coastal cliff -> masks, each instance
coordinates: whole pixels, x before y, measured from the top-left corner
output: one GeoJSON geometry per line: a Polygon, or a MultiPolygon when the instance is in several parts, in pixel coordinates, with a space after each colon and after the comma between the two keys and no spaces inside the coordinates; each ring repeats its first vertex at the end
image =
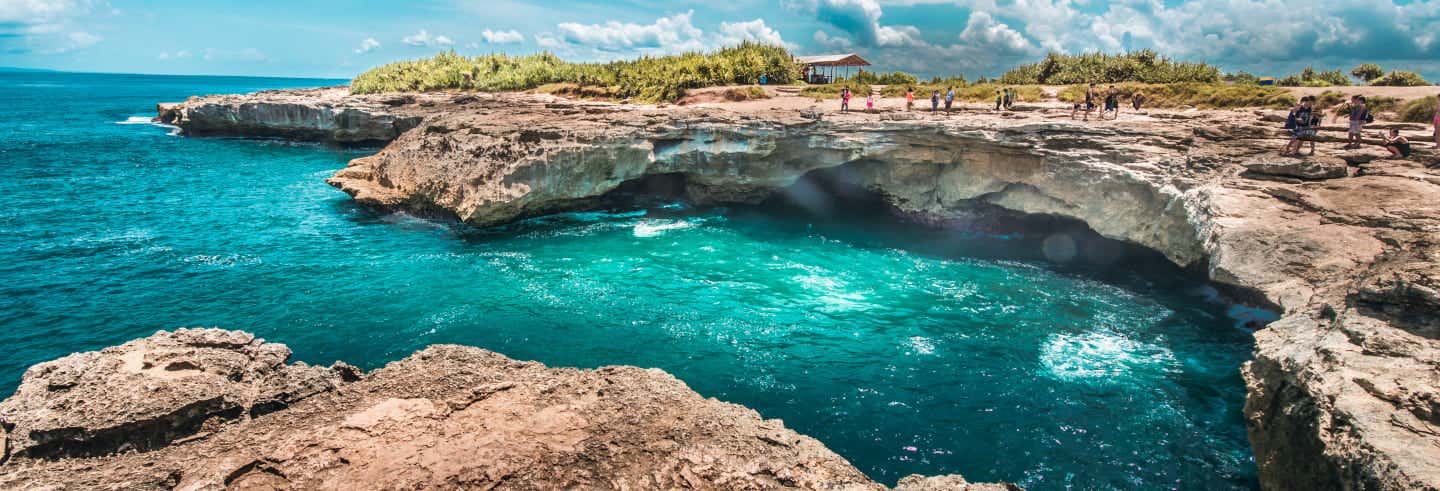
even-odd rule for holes
{"type": "MultiPolygon", "coordinates": [[[[348,97],[322,89],[199,98],[162,110],[161,119],[193,135],[277,136],[339,142],[394,139],[376,155],[356,159],[328,181],[366,205],[455,218],[482,227],[543,214],[592,207],[633,194],[666,194],[700,203],[758,202],[779,195],[824,207],[826,195],[806,188],[817,176],[866,189],[912,220],[943,223],[993,208],[1080,220],[1102,235],[1155,249],[1182,266],[1205,268],[1211,278],[1276,307],[1283,317],[1256,333],[1256,358],[1243,369],[1249,391],[1245,413],[1264,488],[1271,489],[1440,489],[1440,248],[1440,175],[1414,160],[1391,160],[1374,148],[1300,160],[1273,156],[1281,142],[1274,115],[1263,111],[1165,112],[1087,124],[1069,121],[1067,109],[1043,104],[1005,115],[963,113],[951,118],[896,112],[838,115],[766,101],[717,107],[659,107],[571,101],[548,96],[476,94],[348,97]],[[349,121],[403,120],[414,127],[361,132],[324,115],[351,114],[349,121]]],[[[0,475],[45,475],[64,482],[75,464],[31,462],[21,457],[23,471],[8,463],[0,475]]],[[[332,411],[308,400],[245,425],[262,424],[313,404],[317,420],[349,418],[355,408],[332,411]]],[[[806,487],[825,482],[849,485],[848,465],[817,470],[813,480],[778,483],[806,487]]],[[[187,447],[239,438],[241,425],[202,439],[153,451],[184,453],[187,447]]],[[[135,457],[119,456],[109,472],[138,467],[135,457]]],[[[398,364],[424,366],[429,350],[398,364]]],[[[766,446],[740,446],[731,456],[770,448],[766,446]]],[[[250,469],[276,468],[274,461],[259,460],[250,469]]],[[[20,428],[0,414],[7,432],[20,428]]],[[[463,381],[467,390],[491,382],[463,381]]]]}

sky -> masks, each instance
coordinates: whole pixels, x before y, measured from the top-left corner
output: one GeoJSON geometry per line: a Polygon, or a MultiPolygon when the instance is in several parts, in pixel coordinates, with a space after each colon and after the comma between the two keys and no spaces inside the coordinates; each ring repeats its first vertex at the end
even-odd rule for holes
{"type": "Polygon", "coordinates": [[[925,76],[994,76],[1019,63],[1035,61],[1049,52],[1114,52],[1150,48],[1177,59],[1209,62],[1229,71],[1244,70],[1260,75],[1281,76],[1307,66],[1349,69],[1361,62],[1375,62],[1385,68],[1415,70],[1432,80],[1440,79],[1440,0],[727,0],[700,2],[645,0],[590,1],[434,0],[347,2],[327,0],[168,1],[86,0],[0,0],[0,66],[95,72],[285,76],[345,78],[386,62],[421,57],[452,49],[463,54],[551,52],[574,61],[598,61],[717,48],[747,40],[784,44],[797,54],[860,53],[881,70],[902,70],[925,76]]]}

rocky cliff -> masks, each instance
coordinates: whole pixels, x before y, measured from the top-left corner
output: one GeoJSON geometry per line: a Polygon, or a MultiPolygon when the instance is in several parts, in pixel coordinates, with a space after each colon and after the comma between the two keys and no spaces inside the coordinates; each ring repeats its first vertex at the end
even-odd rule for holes
{"type": "Polygon", "coordinates": [[[1037,105],[1002,115],[966,113],[950,118],[902,113],[821,115],[800,98],[710,107],[658,107],[575,102],[537,95],[458,95],[359,97],[297,91],[194,99],[161,114],[191,134],[319,135],[312,119],[234,108],[283,108],[317,98],[302,114],[354,110],[373,119],[400,116],[418,118],[379,154],[355,160],[329,181],[364,204],[453,217],[482,227],[540,214],[588,207],[631,193],[667,193],[699,202],[755,202],[779,193],[823,205],[824,195],[805,189],[807,176],[821,175],[872,190],[911,218],[942,222],[987,206],[1077,219],[1104,235],[1157,249],[1178,264],[1204,267],[1215,281],[1249,292],[1282,310],[1284,317],[1256,334],[1256,357],[1243,371],[1249,387],[1246,415],[1264,486],[1270,489],[1440,489],[1440,250],[1440,175],[1423,164],[1436,156],[1423,152],[1414,160],[1389,160],[1377,149],[1345,152],[1322,144],[1322,157],[1290,159],[1273,156],[1283,142],[1270,114],[1261,111],[1157,112],[1090,124],[1069,121],[1065,108],[1037,105]]]}

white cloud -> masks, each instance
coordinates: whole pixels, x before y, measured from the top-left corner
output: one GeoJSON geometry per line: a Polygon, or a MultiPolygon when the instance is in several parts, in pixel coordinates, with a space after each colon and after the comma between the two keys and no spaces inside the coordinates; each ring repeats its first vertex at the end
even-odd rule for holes
{"type": "Polygon", "coordinates": [[[557,26],[559,34],[543,33],[535,35],[536,43],[543,49],[560,51],[589,58],[612,59],[636,54],[653,55],[712,50],[749,41],[780,45],[787,45],[780,33],[766,24],[763,19],[735,22],[722,22],[716,32],[708,33],[692,24],[693,10],[688,12],[660,18],[649,24],[623,23],[615,21],[599,24],[562,23],[557,26]]]}
{"type": "Polygon", "coordinates": [[[76,19],[90,14],[98,6],[103,6],[103,2],[88,0],[0,0],[0,51],[19,52],[33,52],[45,54],[59,54],[81,49],[95,44],[103,40],[100,36],[72,27],[76,19]]]}
{"type": "Polygon", "coordinates": [[[82,0],[0,0],[0,23],[31,24],[40,24],[52,22],[89,13],[97,2],[82,0]]]}
{"type": "Polygon", "coordinates": [[[747,22],[721,22],[719,31],[718,44],[722,46],[730,46],[749,41],[782,46],[786,44],[779,32],[768,26],[763,19],[758,18],[747,22]]]}
{"type": "Polygon", "coordinates": [[[382,44],[373,38],[365,38],[358,47],[353,51],[358,54],[366,54],[371,52],[380,47],[382,44]]]}
{"type": "Polygon", "coordinates": [[[180,50],[175,52],[162,52],[156,57],[160,60],[170,60],[187,59],[192,56],[191,52],[187,50],[180,50]]]}
{"type": "Polygon", "coordinates": [[[252,62],[259,62],[268,61],[268,57],[264,53],[257,49],[253,48],[246,48],[238,50],[225,50],[210,48],[203,51],[201,58],[206,61],[229,61],[252,62]]]}
{"type": "Polygon", "coordinates": [[[1024,53],[1034,51],[1034,46],[1024,35],[1005,24],[997,21],[988,13],[981,11],[976,11],[970,15],[965,28],[959,35],[959,40],[965,44],[990,47],[1010,53],[1024,53]]]}
{"type": "Polygon", "coordinates": [[[523,42],[525,38],[523,34],[515,30],[499,31],[493,31],[490,29],[485,29],[481,34],[482,39],[489,44],[511,44],[523,42]]]}
{"type": "Polygon", "coordinates": [[[422,29],[413,35],[402,38],[403,43],[411,46],[424,47],[449,46],[455,44],[452,39],[443,35],[438,35],[432,36],[426,29],[422,29]]]}
{"type": "Polygon", "coordinates": [[[692,24],[693,10],[685,13],[661,18],[650,24],[621,23],[616,21],[610,21],[604,24],[594,24],[562,23],[557,26],[564,41],[602,51],[638,50],[643,51],[680,51],[697,50],[706,46],[699,40],[704,33],[692,24]]]}

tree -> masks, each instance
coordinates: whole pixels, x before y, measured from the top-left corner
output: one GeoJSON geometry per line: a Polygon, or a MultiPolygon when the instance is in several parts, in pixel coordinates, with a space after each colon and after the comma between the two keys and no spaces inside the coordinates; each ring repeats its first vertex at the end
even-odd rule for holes
{"type": "Polygon", "coordinates": [[[1381,77],[1385,73],[1381,67],[1376,64],[1370,63],[1365,63],[1354,68],[1350,73],[1355,78],[1369,82],[1381,77]]]}

